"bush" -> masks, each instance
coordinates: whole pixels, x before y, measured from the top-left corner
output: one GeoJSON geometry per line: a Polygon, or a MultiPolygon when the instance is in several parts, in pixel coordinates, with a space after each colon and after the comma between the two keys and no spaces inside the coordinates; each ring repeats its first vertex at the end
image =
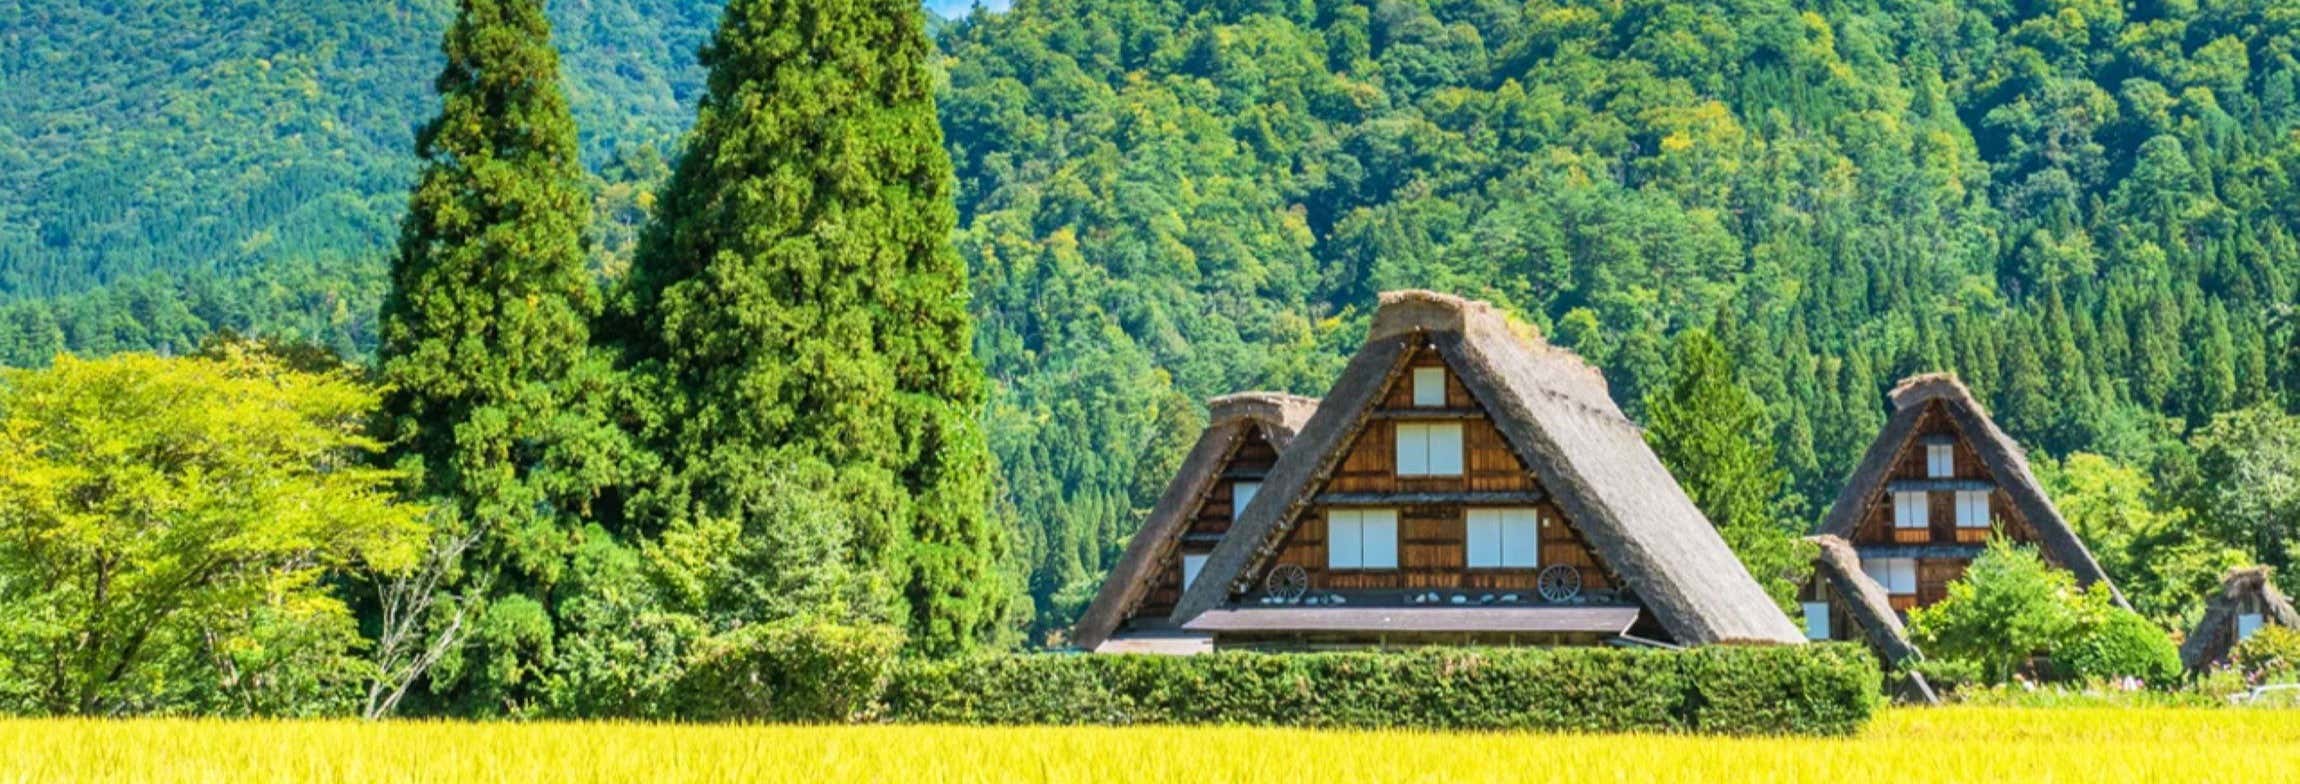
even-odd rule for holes
{"type": "Polygon", "coordinates": [[[2277,625],[2267,625],[2257,630],[2253,635],[2234,646],[2230,654],[2231,663],[2252,683],[2288,682],[2300,677],[2300,631],[2277,625]]]}
{"type": "Polygon", "coordinates": [[[2132,677],[2152,686],[2168,687],[2176,683],[2181,670],[2178,652],[2166,633],[2135,612],[2109,604],[2075,638],[2052,653],[2055,663],[2080,682],[2132,677]]]}
{"type": "Polygon", "coordinates": [[[887,717],[900,722],[981,724],[1245,724],[1311,727],[1603,731],[1691,731],[1737,734],[1851,734],[1879,705],[1876,661],[1856,645],[1818,645],[1786,647],[1714,647],[1681,652],[1611,649],[1424,649],[1412,651],[1293,654],[1222,653],[1190,657],[1034,655],[913,663],[894,678],[887,695],[887,717]]]}
{"type": "Polygon", "coordinates": [[[1923,676],[1936,695],[1944,699],[1973,686],[1983,683],[1981,668],[1978,662],[1948,659],[1929,659],[1913,663],[1907,669],[1923,676]]]}
{"type": "Polygon", "coordinates": [[[802,618],[772,624],[748,627],[704,641],[690,663],[680,689],[687,701],[681,715],[702,720],[750,719],[783,722],[838,722],[872,718],[893,671],[902,636],[896,628],[880,625],[847,625],[802,618]]]}

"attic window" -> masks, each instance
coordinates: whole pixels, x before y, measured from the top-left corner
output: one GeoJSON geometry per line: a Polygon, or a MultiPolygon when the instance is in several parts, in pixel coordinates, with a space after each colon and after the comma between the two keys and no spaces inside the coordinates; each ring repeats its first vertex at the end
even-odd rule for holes
{"type": "Polygon", "coordinates": [[[1446,376],[1444,367],[1414,367],[1412,371],[1412,398],[1413,406],[1419,408],[1443,408],[1446,404],[1446,376]]]}
{"type": "Polygon", "coordinates": [[[1335,509],[1328,512],[1327,550],[1329,569],[1393,570],[1397,568],[1397,514],[1395,509],[1335,509]]]}
{"type": "Polygon", "coordinates": [[[1539,518],[1536,510],[1529,508],[1471,509],[1466,512],[1466,566],[1473,569],[1510,568],[1535,568],[1539,566],[1539,518]]]}
{"type": "Polygon", "coordinates": [[[1814,641],[1825,641],[1831,638],[1829,605],[1824,602],[1804,602],[1803,607],[1805,622],[1806,639],[1814,641]]]}
{"type": "Polygon", "coordinates": [[[1182,559],[1183,575],[1183,586],[1186,590],[1199,575],[1210,556],[1206,554],[1185,554],[1182,559]]]}
{"type": "Polygon", "coordinates": [[[1927,476],[1931,478],[1951,478],[1954,474],[1953,444],[1928,444],[1926,448],[1927,460],[1927,476]]]}
{"type": "Polygon", "coordinates": [[[1863,559],[1861,563],[1864,573],[1893,595],[1914,595],[1917,591],[1917,564],[1914,558],[1878,558],[1874,559],[1863,559]]]}
{"type": "Polygon", "coordinates": [[[1402,422],[1396,425],[1396,472],[1398,476],[1460,476],[1463,472],[1463,429],[1461,422],[1402,422]]]}
{"type": "Polygon", "coordinates": [[[2237,615],[2237,637],[2238,641],[2246,640],[2260,629],[2264,622],[2263,615],[2259,613],[2245,613],[2237,615]]]}
{"type": "Polygon", "coordinates": [[[1244,511],[1256,495],[1261,485],[1260,482],[1242,482],[1233,483],[1231,498],[1231,519],[1235,521],[1241,519],[1244,511]]]}
{"type": "Polygon", "coordinates": [[[1918,491],[1893,492],[1894,504],[1894,527],[1905,529],[1921,529],[1930,527],[1929,514],[1929,501],[1927,493],[1918,491]]]}
{"type": "Polygon", "coordinates": [[[1956,492],[1956,525],[1960,528],[1988,528],[1991,523],[1991,516],[1988,491],[1983,490],[1969,490],[1956,492]]]}

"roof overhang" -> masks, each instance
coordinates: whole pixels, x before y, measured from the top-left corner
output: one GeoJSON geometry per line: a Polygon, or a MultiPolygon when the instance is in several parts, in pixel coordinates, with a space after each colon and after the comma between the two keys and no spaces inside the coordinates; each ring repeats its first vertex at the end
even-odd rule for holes
{"type": "Polygon", "coordinates": [[[1323,633],[1346,632],[1397,633],[1552,633],[1622,634],[1638,620],[1641,610],[1635,606],[1518,607],[1462,607],[1350,608],[1250,607],[1207,610],[1183,625],[1185,631],[1208,633],[1323,633]]]}
{"type": "Polygon", "coordinates": [[[1119,635],[1108,638],[1091,651],[1096,654],[1195,655],[1213,652],[1213,642],[1210,636],[1191,634],[1147,634],[1119,635]]]}

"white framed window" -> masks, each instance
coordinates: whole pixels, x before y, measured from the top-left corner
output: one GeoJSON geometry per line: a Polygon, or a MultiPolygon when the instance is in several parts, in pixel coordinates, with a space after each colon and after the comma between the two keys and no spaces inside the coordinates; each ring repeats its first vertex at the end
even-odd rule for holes
{"type": "Polygon", "coordinates": [[[1953,444],[1930,444],[1926,446],[1927,462],[1927,476],[1933,478],[1948,478],[1954,476],[1953,444]]]}
{"type": "Polygon", "coordinates": [[[1466,511],[1466,563],[1469,568],[1535,568],[1539,566],[1540,519],[1537,510],[1530,508],[1503,508],[1499,509],[1471,509],[1466,511]]]}
{"type": "Polygon", "coordinates": [[[1878,558],[1861,560],[1863,571],[1889,593],[1896,595],[1914,595],[1917,591],[1917,564],[1914,558],[1878,558]]]}
{"type": "Polygon", "coordinates": [[[1396,425],[1396,471],[1399,476],[1460,476],[1463,472],[1463,430],[1460,422],[1401,422],[1396,425]]]}
{"type": "Polygon", "coordinates": [[[1956,492],[1956,525],[1960,528],[1988,528],[1991,523],[1989,492],[1984,490],[1964,490],[1956,492]]]}
{"type": "Polygon", "coordinates": [[[1822,641],[1830,639],[1831,633],[1829,622],[1830,618],[1829,605],[1824,602],[1803,602],[1806,636],[1807,640],[1822,641]]]}
{"type": "Polygon", "coordinates": [[[1233,521],[1241,519],[1244,511],[1256,495],[1261,485],[1260,482],[1241,481],[1234,483],[1232,487],[1231,510],[1233,521]]]}
{"type": "Polygon", "coordinates": [[[1332,569],[1397,569],[1397,514],[1395,509],[1334,509],[1328,511],[1328,567],[1332,569]]]}
{"type": "Polygon", "coordinates": [[[2256,613],[2244,613],[2237,616],[2237,638],[2239,642],[2249,638],[2261,628],[2264,622],[2262,614],[2256,613]]]}
{"type": "Polygon", "coordinates": [[[1446,404],[1446,370],[1442,367],[1414,367],[1412,371],[1412,398],[1414,406],[1420,408],[1443,408],[1446,404]]]}
{"type": "Polygon", "coordinates": [[[1185,554],[1182,561],[1183,573],[1183,587],[1186,589],[1194,583],[1210,556],[1209,554],[1185,554]]]}
{"type": "Polygon", "coordinates": [[[1930,527],[1929,512],[1929,499],[1926,492],[1894,492],[1894,524],[1896,528],[1909,529],[1921,529],[1930,527]]]}

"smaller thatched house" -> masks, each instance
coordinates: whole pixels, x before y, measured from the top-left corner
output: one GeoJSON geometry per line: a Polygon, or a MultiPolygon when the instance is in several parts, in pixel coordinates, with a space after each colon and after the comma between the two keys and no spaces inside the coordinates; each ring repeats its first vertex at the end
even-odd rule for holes
{"type": "Polygon", "coordinates": [[[1884,588],[1889,605],[1900,613],[1945,599],[1947,585],[1961,577],[1996,529],[2017,542],[2034,545],[2049,564],[2072,572],[2081,585],[2107,584],[2121,606],[2125,601],[2048,497],[2029,468],[2023,449],[1999,428],[1966,387],[1950,374],[1926,374],[1905,379],[1891,392],[1892,415],[1843,488],[1817,533],[1845,540],[1856,553],[1861,570],[1884,588]]]}
{"type": "Polygon", "coordinates": [[[2273,573],[2267,566],[2232,569],[2224,579],[2220,589],[2208,599],[2205,614],[2180,648],[2182,662],[2189,670],[2202,671],[2226,662],[2232,649],[2263,626],[2272,624],[2300,630],[2300,617],[2287,597],[2277,590],[2271,579],[2273,573]]]}
{"type": "Polygon", "coordinates": [[[1208,400],[1209,421],[1159,500],[1073,629],[1073,643],[1083,650],[1102,653],[1198,653],[1211,649],[1209,636],[1182,632],[1167,619],[1177,599],[1260,485],[1265,475],[1316,407],[1316,399],[1276,393],[1241,393],[1208,400]]]}
{"type": "Polygon", "coordinates": [[[1923,658],[1910,639],[1898,613],[1892,608],[1887,591],[1862,569],[1853,547],[1838,536],[1820,535],[1807,538],[1816,545],[1814,577],[1800,594],[1808,640],[1857,640],[1866,643],[1889,668],[1923,658]]]}
{"type": "Polygon", "coordinates": [[[1503,645],[1801,643],[1796,628],[1760,588],[1617,407],[1598,371],[1485,303],[1424,291],[1385,292],[1365,341],[1178,604],[1171,618],[1186,631],[1210,634],[1217,648],[1293,649],[1330,646],[1461,644],[1503,645]]]}

